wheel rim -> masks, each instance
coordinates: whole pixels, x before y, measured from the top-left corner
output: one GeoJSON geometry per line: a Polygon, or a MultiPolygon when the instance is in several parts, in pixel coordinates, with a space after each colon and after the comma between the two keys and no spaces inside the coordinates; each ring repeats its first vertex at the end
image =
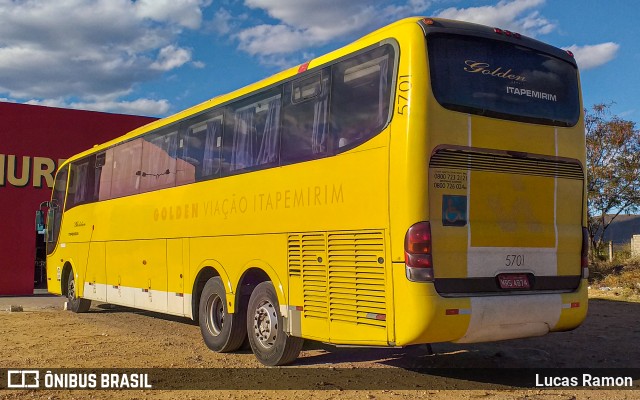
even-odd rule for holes
{"type": "Polygon", "coordinates": [[[277,313],[275,308],[271,302],[264,300],[256,309],[254,315],[254,336],[256,337],[257,341],[263,348],[268,349],[274,346],[276,342],[278,334],[278,328],[277,313]]]}
{"type": "Polygon", "coordinates": [[[72,275],[71,276],[68,282],[68,299],[70,300],[74,300],[75,298],[75,282],[72,275]]]}
{"type": "Polygon", "coordinates": [[[216,295],[209,298],[207,304],[207,316],[208,314],[207,325],[209,330],[212,334],[216,336],[220,334],[223,328],[224,324],[224,303],[220,296],[216,295]]]}

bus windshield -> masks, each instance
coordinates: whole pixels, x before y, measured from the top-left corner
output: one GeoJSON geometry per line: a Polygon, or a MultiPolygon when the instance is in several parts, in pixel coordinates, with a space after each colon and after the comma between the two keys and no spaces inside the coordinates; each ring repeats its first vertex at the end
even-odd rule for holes
{"type": "Polygon", "coordinates": [[[427,40],[431,81],[434,94],[438,102],[447,109],[498,118],[557,126],[573,126],[577,123],[580,113],[577,68],[568,62],[555,57],[517,44],[477,37],[436,33],[428,35],[427,40]]]}

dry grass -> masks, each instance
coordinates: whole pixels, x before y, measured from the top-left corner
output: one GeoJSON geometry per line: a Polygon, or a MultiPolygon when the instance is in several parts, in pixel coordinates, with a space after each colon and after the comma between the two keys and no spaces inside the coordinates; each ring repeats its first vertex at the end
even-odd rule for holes
{"type": "Polygon", "coordinates": [[[605,292],[611,292],[613,295],[625,298],[636,298],[640,297],[640,258],[629,258],[625,260],[614,260],[614,262],[595,261],[590,264],[590,281],[592,288],[605,292]]]}

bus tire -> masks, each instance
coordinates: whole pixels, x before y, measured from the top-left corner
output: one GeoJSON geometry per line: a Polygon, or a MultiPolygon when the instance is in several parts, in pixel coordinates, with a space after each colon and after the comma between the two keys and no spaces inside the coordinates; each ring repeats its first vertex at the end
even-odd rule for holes
{"type": "Polygon", "coordinates": [[[200,298],[199,311],[199,323],[204,341],[208,348],[217,352],[231,352],[239,349],[246,337],[246,324],[244,323],[246,310],[241,306],[237,308],[235,313],[231,314],[227,312],[227,303],[225,289],[221,279],[218,275],[209,279],[204,287],[200,298]]]}
{"type": "Polygon", "coordinates": [[[90,308],[91,304],[91,300],[84,299],[76,296],[76,288],[74,275],[73,270],[70,270],[69,275],[67,281],[67,309],[75,313],[82,313],[87,312],[90,308]]]}
{"type": "Polygon", "coordinates": [[[258,284],[250,296],[247,314],[247,328],[249,341],[253,353],[260,362],[268,366],[276,366],[289,364],[297,358],[302,348],[304,342],[302,338],[291,336],[284,332],[283,319],[279,311],[279,304],[273,284],[269,281],[258,284]]]}

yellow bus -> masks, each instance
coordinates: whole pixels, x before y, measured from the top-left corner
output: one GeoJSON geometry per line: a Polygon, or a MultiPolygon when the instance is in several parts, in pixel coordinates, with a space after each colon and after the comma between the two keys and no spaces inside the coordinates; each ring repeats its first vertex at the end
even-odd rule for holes
{"type": "Polygon", "coordinates": [[[266,365],[282,365],[296,360],[304,339],[347,345],[403,346],[439,342],[469,343],[535,336],[576,328],[586,316],[585,156],[583,114],[576,61],[568,52],[506,30],[442,19],[417,17],[398,21],[327,55],[143,127],[70,158],[58,170],[48,213],[48,291],[66,296],[71,311],[86,312],[93,300],[197,319],[206,345],[217,352],[232,352],[248,341],[257,358],[266,365]]]}

